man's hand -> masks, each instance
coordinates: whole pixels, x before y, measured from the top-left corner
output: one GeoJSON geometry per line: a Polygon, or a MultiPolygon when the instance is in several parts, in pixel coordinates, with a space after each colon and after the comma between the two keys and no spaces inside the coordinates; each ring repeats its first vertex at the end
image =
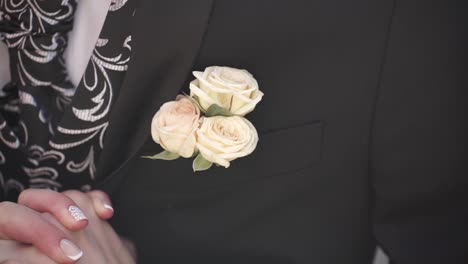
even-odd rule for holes
{"type": "Polygon", "coordinates": [[[88,225],[89,219],[86,215],[92,213],[93,219],[97,218],[105,220],[113,216],[113,211],[108,197],[104,193],[96,191],[82,195],[88,197],[87,204],[83,204],[88,210],[84,214],[79,205],[67,195],[45,190],[27,190],[20,194],[18,204],[6,202],[0,203],[0,261],[14,260],[38,263],[73,263],[82,257],[83,252],[70,231],[78,231],[83,229],[88,225]]]}

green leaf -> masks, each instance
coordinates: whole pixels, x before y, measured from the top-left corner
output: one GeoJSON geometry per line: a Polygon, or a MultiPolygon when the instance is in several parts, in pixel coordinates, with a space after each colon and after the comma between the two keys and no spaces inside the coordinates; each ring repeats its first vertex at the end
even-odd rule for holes
{"type": "Polygon", "coordinates": [[[194,159],[193,164],[193,168],[194,172],[208,170],[213,164],[213,163],[207,160],[200,154],[194,159]]]}
{"type": "Polygon", "coordinates": [[[220,116],[222,116],[229,117],[234,115],[228,110],[216,104],[213,104],[207,109],[206,114],[207,117],[220,116]]]}
{"type": "Polygon", "coordinates": [[[174,160],[179,158],[180,157],[179,155],[165,150],[165,151],[162,152],[153,156],[143,156],[143,158],[151,159],[156,160],[174,160]]]}

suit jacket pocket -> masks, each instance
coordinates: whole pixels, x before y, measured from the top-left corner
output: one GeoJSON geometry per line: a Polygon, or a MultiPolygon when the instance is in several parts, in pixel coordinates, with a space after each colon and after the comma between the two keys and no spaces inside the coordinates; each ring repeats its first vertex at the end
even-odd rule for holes
{"type": "Polygon", "coordinates": [[[242,170],[249,168],[249,174],[254,175],[261,175],[265,176],[285,173],[291,170],[298,170],[312,165],[321,159],[322,144],[323,122],[319,121],[315,121],[297,126],[275,129],[264,132],[259,132],[259,144],[253,154],[244,158],[236,160],[232,162],[232,170],[242,170]]]}
{"type": "MultiPolygon", "coordinates": [[[[206,171],[193,173],[191,166],[192,159],[179,159],[175,161],[163,161],[138,158],[131,171],[132,177],[145,177],[148,182],[147,186],[156,194],[166,196],[203,192],[209,190],[215,190],[223,185],[240,184],[244,182],[264,177],[285,174],[312,166],[320,161],[321,157],[324,126],[324,121],[314,121],[299,125],[259,132],[260,139],[256,150],[250,156],[234,160],[228,169],[214,166],[206,171]]],[[[152,155],[162,150],[150,139],[142,149],[141,155],[152,155]]]]}

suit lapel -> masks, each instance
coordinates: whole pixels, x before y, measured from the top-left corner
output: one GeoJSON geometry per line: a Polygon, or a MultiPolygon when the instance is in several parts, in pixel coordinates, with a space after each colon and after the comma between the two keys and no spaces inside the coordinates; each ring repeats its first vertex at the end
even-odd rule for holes
{"type": "Polygon", "coordinates": [[[147,139],[150,133],[151,118],[163,103],[173,100],[191,75],[192,67],[201,44],[208,22],[214,0],[204,0],[190,1],[176,0],[166,1],[140,0],[136,13],[133,34],[132,60],[118,98],[111,113],[109,126],[104,143],[104,150],[100,158],[97,173],[97,187],[110,184],[110,180],[123,165],[135,155],[147,139]]]}

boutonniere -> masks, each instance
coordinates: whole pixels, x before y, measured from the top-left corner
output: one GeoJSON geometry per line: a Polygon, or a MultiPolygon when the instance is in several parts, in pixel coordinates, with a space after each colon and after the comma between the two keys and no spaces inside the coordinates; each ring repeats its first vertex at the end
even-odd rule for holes
{"type": "Polygon", "coordinates": [[[192,72],[196,79],[190,83],[190,95],[178,95],[176,100],[163,104],[152,120],[151,133],[153,140],[165,150],[157,155],[144,157],[152,159],[173,160],[180,158],[194,158],[193,165],[193,171],[207,170],[214,164],[228,168],[233,160],[250,155],[256,148],[258,141],[258,134],[255,127],[244,116],[254,110],[255,106],[261,101],[263,94],[259,89],[257,81],[248,71],[227,67],[214,66],[206,68],[204,72],[192,72]]]}

